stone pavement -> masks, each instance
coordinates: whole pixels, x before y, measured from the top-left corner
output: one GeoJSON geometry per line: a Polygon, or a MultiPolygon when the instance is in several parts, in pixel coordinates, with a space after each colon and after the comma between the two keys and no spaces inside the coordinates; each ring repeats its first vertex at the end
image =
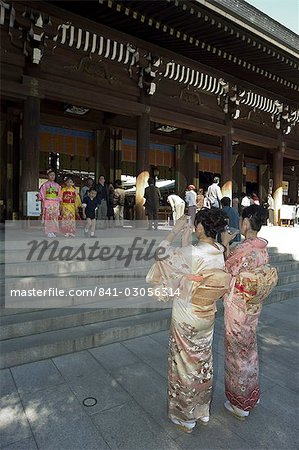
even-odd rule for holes
{"type": "Polygon", "coordinates": [[[168,332],[162,332],[80,352],[2,370],[0,374],[1,390],[0,436],[1,448],[13,450],[67,450],[100,449],[147,450],[248,449],[298,449],[298,342],[298,302],[294,299],[264,306],[259,327],[259,350],[261,366],[261,403],[244,423],[238,421],[225,412],[223,405],[224,398],[223,385],[223,317],[217,317],[214,342],[215,378],[211,421],[207,427],[198,425],[192,435],[187,435],[175,429],[166,416],[167,356],[168,332]],[[87,404],[97,403],[93,406],[84,406],[83,401],[88,397],[96,398],[87,400],[87,404]]]}

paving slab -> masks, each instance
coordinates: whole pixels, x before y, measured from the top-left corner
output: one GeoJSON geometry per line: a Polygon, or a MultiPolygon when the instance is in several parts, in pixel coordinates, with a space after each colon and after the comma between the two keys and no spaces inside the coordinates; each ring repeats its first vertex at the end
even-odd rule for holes
{"type": "Polygon", "coordinates": [[[97,372],[100,368],[99,364],[88,351],[84,350],[84,351],[77,352],[53,358],[53,361],[55,365],[64,378],[69,381],[74,379],[78,379],[90,376],[93,372],[97,372]]]}
{"type": "Polygon", "coordinates": [[[167,380],[156,371],[143,362],[139,362],[138,364],[117,369],[113,372],[116,379],[130,394],[139,405],[144,410],[168,433],[173,436],[177,436],[179,433],[173,425],[169,421],[167,417],[167,380]]]}
{"type": "Polygon", "coordinates": [[[130,402],[107,411],[93,415],[92,419],[96,425],[101,431],[110,448],[114,449],[131,450],[179,450],[180,448],[170,436],[165,433],[151,418],[142,408],[133,402],[130,402]]]}
{"type": "Polygon", "coordinates": [[[18,393],[14,392],[9,394],[3,395],[0,400],[0,448],[4,447],[9,444],[13,443],[32,436],[31,430],[21,402],[18,393]]]}
{"type": "Polygon", "coordinates": [[[44,360],[22,365],[11,368],[11,371],[17,387],[18,391],[21,396],[26,393],[52,386],[63,384],[65,381],[59,372],[54,364],[51,360],[44,360]]]}
{"type": "Polygon", "coordinates": [[[85,410],[86,413],[90,415],[121,405],[131,400],[131,398],[128,393],[124,390],[116,380],[103,369],[99,368],[98,372],[93,372],[88,376],[77,378],[69,381],[69,386],[85,410]],[[90,397],[90,400],[84,401],[84,400],[90,397]]]}
{"type": "Polygon", "coordinates": [[[25,394],[22,400],[24,405],[25,411],[31,426],[38,448],[42,450],[88,450],[99,449],[108,450],[109,448],[99,432],[85,413],[80,404],[70,389],[66,384],[57,386],[25,394]]]}
{"type": "Polygon", "coordinates": [[[269,449],[274,450],[279,450],[283,449],[294,450],[298,447],[299,443],[298,438],[298,430],[292,426],[282,414],[276,414],[273,410],[271,413],[261,405],[258,405],[251,413],[249,417],[243,422],[238,421],[226,411],[224,407],[222,413],[215,414],[215,416],[221,423],[224,430],[229,430],[235,433],[246,442],[249,448],[263,450],[269,449]]]}
{"type": "Polygon", "coordinates": [[[16,391],[16,386],[11,374],[10,369],[4,369],[0,370],[0,392],[1,398],[6,395],[17,392],[16,391]]]}
{"type": "Polygon", "coordinates": [[[159,344],[168,348],[169,342],[169,330],[165,330],[167,331],[163,331],[150,335],[150,338],[154,340],[159,343],[159,344]]]}
{"type": "Polygon", "coordinates": [[[176,441],[182,449],[187,450],[195,449],[212,450],[220,449],[231,450],[235,449],[238,450],[250,450],[250,446],[239,436],[233,431],[228,428],[224,428],[222,423],[215,418],[211,418],[209,425],[205,426],[198,424],[192,434],[182,434],[176,441]]]}
{"type": "Polygon", "coordinates": [[[31,437],[13,443],[3,447],[0,448],[3,450],[38,450],[38,448],[35,441],[33,437],[31,437]]]}
{"type": "Polygon", "coordinates": [[[154,369],[161,375],[167,379],[168,357],[168,349],[152,339],[148,336],[144,336],[137,338],[133,339],[123,342],[123,345],[136,355],[143,361],[154,369]]]}
{"type": "Polygon", "coordinates": [[[103,367],[110,371],[115,369],[139,362],[139,358],[133,353],[120,343],[114,343],[112,344],[95,348],[89,350],[93,357],[98,360],[103,367]]]}

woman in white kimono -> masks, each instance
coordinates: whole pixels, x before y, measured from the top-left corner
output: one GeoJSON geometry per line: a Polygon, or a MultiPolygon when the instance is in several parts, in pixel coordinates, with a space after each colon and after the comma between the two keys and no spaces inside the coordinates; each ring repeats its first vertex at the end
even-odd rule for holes
{"type": "Polygon", "coordinates": [[[197,421],[205,425],[209,420],[209,414],[212,390],[213,374],[212,345],[216,307],[216,302],[228,290],[231,278],[224,270],[224,247],[216,241],[216,235],[224,230],[227,223],[226,216],[221,210],[204,208],[197,213],[194,221],[195,231],[198,241],[196,246],[188,245],[191,235],[191,227],[187,223],[186,215],[179,219],[171,232],[160,245],[166,249],[168,257],[156,262],[149,271],[147,281],[156,285],[155,291],[160,300],[166,301],[174,298],[171,324],[169,346],[168,399],[168,415],[171,421],[186,433],[191,433],[197,421]],[[181,248],[170,247],[170,243],[183,231],[181,248]],[[163,295],[167,291],[169,295],[163,295]]]}

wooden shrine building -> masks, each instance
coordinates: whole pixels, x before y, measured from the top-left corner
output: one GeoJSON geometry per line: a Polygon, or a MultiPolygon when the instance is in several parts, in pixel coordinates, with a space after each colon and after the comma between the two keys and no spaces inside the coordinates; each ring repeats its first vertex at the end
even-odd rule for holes
{"type": "Polygon", "coordinates": [[[144,184],[151,172],[164,179],[176,179],[176,191],[181,194],[189,183],[206,187],[216,173],[220,175],[223,192],[227,195],[255,190],[264,200],[270,187],[273,191],[277,214],[283,201],[283,186],[287,185],[286,195],[293,204],[297,201],[299,173],[299,37],[295,34],[242,0],[189,0],[133,1],[110,0],[80,1],[16,1],[2,0],[0,4],[1,45],[1,168],[0,201],[1,220],[23,216],[23,193],[36,190],[50,165],[60,173],[76,173],[80,181],[87,173],[97,177],[102,174],[112,182],[123,174],[137,176],[136,207],[137,218],[142,216],[142,201],[144,184]]]}

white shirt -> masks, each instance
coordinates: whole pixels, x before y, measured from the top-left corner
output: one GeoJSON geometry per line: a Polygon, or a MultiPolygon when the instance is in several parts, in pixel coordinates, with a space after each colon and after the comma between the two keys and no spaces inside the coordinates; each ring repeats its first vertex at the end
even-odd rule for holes
{"type": "Polygon", "coordinates": [[[216,207],[220,208],[220,201],[222,198],[222,193],[220,188],[218,184],[216,183],[214,183],[208,187],[207,196],[208,200],[210,201],[211,207],[216,207]]]}
{"type": "Polygon", "coordinates": [[[246,196],[242,199],[241,204],[241,206],[246,207],[250,206],[251,204],[250,198],[247,196],[246,196]]]}
{"type": "Polygon", "coordinates": [[[175,209],[177,205],[181,204],[185,204],[184,200],[180,197],[178,195],[172,194],[168,196],[167,200],[172,208],[173,209],[175,209]]]}
{"type": "Polygon", "coordinates": [[[191,191],[187,191],[185,197],[186,202],[189,207],[192,206],[196,206],[196,200],[197,196],[194,190],[189,190],[191,191]]]}

